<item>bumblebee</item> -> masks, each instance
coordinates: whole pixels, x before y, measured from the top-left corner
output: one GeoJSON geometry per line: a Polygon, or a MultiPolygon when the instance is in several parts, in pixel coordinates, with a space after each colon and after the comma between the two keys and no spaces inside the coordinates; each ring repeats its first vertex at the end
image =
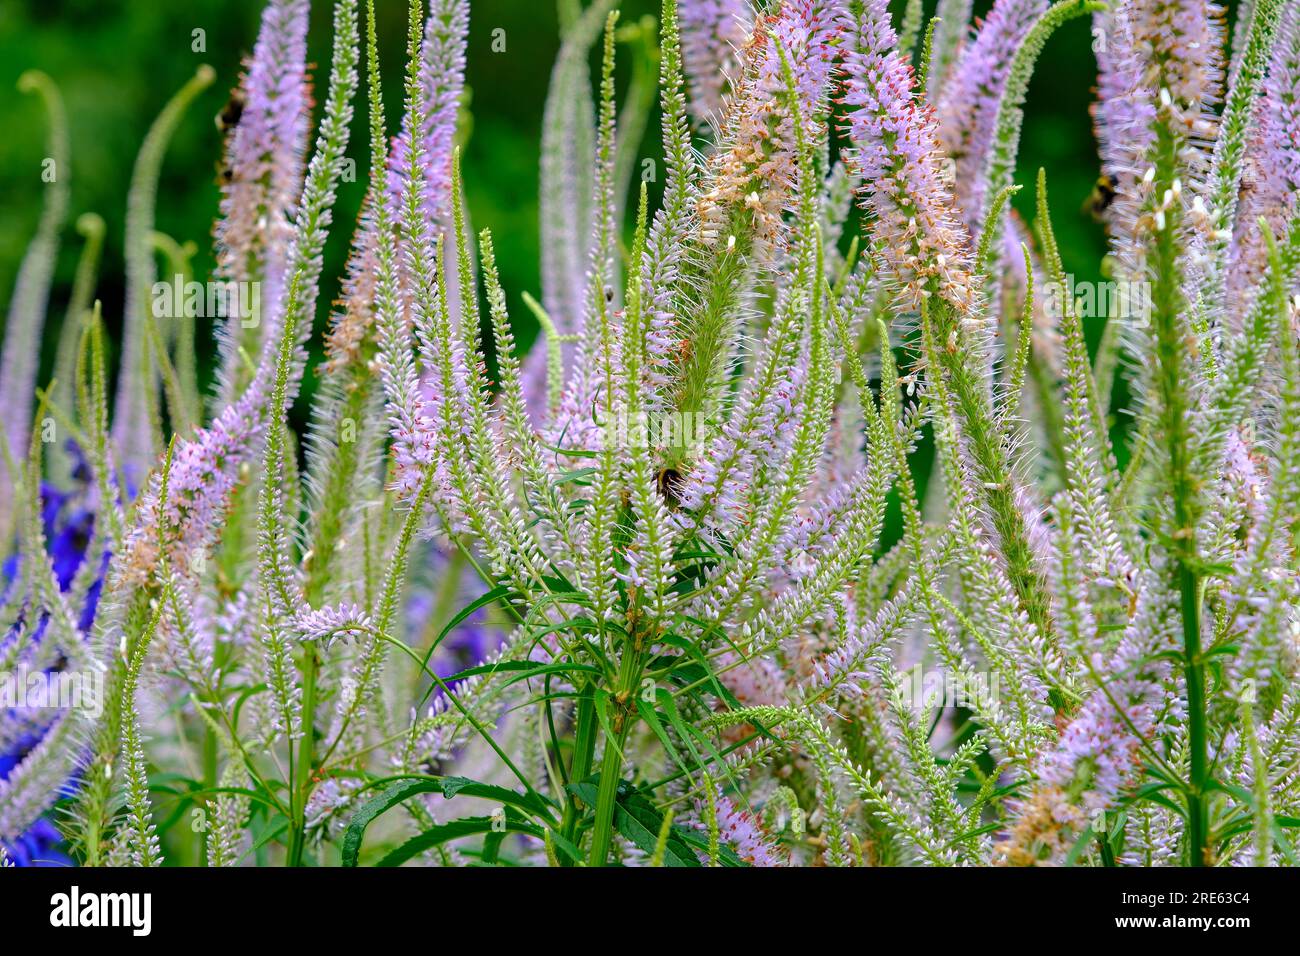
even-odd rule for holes
{"type": "Polygon", "coordinates": [[[682,474],[675,468],[670,466],[662,469],[657,474],[656,483],[660,495],[667,504],[672,507],[679,505],[681,500],[680,495],[682,480],[682,474]]]}
{"type": "MultiPolygon", "coordinates": [[[[228,135],[240,122],[247,102],[245,95],[241,88],[236,88],[227,103],[214,118],[214,123],[218,131],[224,136],[228,135]]],[[[216,177],[218,185],[225,186],[231,183],[233,179],[233,170],[223,158],[216,165],[216,177]]]]}
{"type": "Polygon", "coordinates": [[[1258,184],[1256,172],[1253,167],[1249,167],[1242,173],[1239,189],[1238,198],[1239,202],[1244,202],[1256,189],[1258,184]]]}
{"type": "Polygon", "coordinates": [[[214,119],[215,124],[219,132],[225,135],[239,123],[246,105],[246,97],[241,89],[236,88],[227,103],[214,119]]]}
{"type": "Polygon", "coordinates": [[[1105,212],[1113,203],[1117,196],[1117,181],[1108,174],[1103,173],[1098,179],[1090,195],[1085,203],[1084,208],[1094,219],[1101,220],[1105,212]]]}

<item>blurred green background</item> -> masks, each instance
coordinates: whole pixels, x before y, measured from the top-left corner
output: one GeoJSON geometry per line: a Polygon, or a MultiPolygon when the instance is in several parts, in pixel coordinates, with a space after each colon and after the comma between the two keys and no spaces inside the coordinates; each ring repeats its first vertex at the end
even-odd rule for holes
{"type": "MultiPolygon", "coordinates": [[[[211,264],[211,232],[219,198],[215,170],[222,143],[212,118],[222,109],[256,37],[262,0],[134,0],[0,0],[0,209],[0,305],[7,308],[20,258],[36,226],[42,193],[39,175],[47,130],[37,98],[19,94],[14,86],[22,71],[36,67],[50,74],[62,89],[70,116],[72,205],[59,258],[47,330],[43,379],[49,374],[55,332],[68,298],[80,242],[72,228],[78,214],[94,210],[108,222],[108,237],[98,290],[110,330],[119,328],[122,305],[122,235],[126,192],[138,146],[158,110],[204,61],[216,68],[218,80],[189,112],[166,154],[159,194],[157,229],[201,247],[195,274],[204,276],[211,264]],[[206,30],[206,53],[191,52],[192,30],[206,30]]],[[[468,71],[472,119],[464,164],[470,209],[475,227],[491,226],[522,345],[531,342],[536,330],[518,296],[539,286],[537,206],[540,127],[548,78],[558,44],[555,0],[473,0],[468,71]],[[505,52],[492,51],[493,30],[505,30],[505,52]]],[[[1096,148],[1088,112],[1096,79],[1088,20],[1070,22],[1049,42],[1030,91],[1018,181],[1030,185],[1039,165],[1049,170],[1057,229],[1068,268],[1081,279],[1096,278],[1103,249],[1103,232],[1082,209],[1097,178],[1096,148]]],[[[364,187],[365,162],[357,182],[342,187],[327,253],[322,306],[333,300],[364,187]]],[[[378,0],[390,130],[397,123],[406,4],[378,0]]],[[[315,0],[309,51],[320,98],[327,78],[332,3],[315,0]]],[[[623,0],[623,23],[658,10],[658,0],[623,0]]],[[[350,154],[361,158],[365,149],[365,111],[357,110],[350,154]]],[[[657,154],[658,123],[652,115],[644,151],[657,154]]],[[[1024,190],[1016,201],[1023,214],[1032,210],[1032,190],[1024,190]]],[[[976,0],[977,15],[987,10],[989,0],[976,0]]],[[[926,0],[927,19],[935,0],[926,0]]]]}

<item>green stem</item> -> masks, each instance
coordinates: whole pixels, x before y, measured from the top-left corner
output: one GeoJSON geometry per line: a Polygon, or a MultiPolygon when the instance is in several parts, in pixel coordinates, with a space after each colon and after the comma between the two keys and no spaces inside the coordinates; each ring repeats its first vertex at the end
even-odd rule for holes
{"type": "Polygon", "coordinates": [[[621,778],[623,748],[627,737],[627,729],[617,731],[614,737],[607,738],[601,764],[599,787],[589,860],[590,866],[605,866],[612,839],[614,810],[618,784],[621,778]]]}
{"type": "Polygon", "coordinates": [[[612,701],[615,711],[608,716],[612,723],[613,735],[607,735],[601,764],[598,794],[589,859],[589,866],[605,866],[612,839],[614,809],[618,784],[621,779],[624,748],[634,721],[635,707],[630,705],[642,667],[639,640],[634,631],[630,646],[625,648],[621,659],[616,691],[612,701]]]}
{"type": "MultiPolygon", "coordinates": [[[[1188,412],[1190,401],[1186,389],[1188,333],[1179,322],[1186,304],[1181,285],[1176,203],[1169,203],[1158,221],[1153,249],[1153,314],[1157,384],[1160,400],[1160,422],[1168,453],[1168,489],[1172,505],[1173,526],[1170,533],[1173,580],[1180,594],[1183,640],[1183,665],[1187,693],[1190,773],[1186,789],[1188,808],[1188,844],[1191,866],[1208,865],[1206,792],[1208,779],[1205,685],[1201,646],[1202,612],[1195,531],[1199,508],[1196,483],[1191,460],[1191,437],[1188,412]]],[[[1169,194],[1178,168],[1178,141],[1167,124],[1159,125],[1153,194],[1157,201],[1169,194]]]]}
{"type": "MultiPolygon", "coordinates": [[[[578,699],[575,727],[575,741],[569,776],[570,782],[578,782],[590,774],[594,754],[596,723],[593,689],[588,685],[578,699]]],[[[561,826],[561,835],[571,842],[575,840],[580,813],[577,798],[570,794],[566,804],[561,826]]],[[[570,865],[566,856],[561,859],[564,865],[570,865]]]]}
{"type": "Polygon", "coordinates": [[[1197,576],[1184,564],[1179,570],[1185,652],[1185,680],[1187,691],[1190,759],[1190,777],[1188,789],[1188,836],[1192,867],[1208,865],[1208,824],[1206,803],[1208,735],[1207,731],[1204,668],[1201,653],[1201,603],[1197,576]]]}
{"type": "Polygon", "coordinates": [[[1097,839],[1099,851],[1103,866],[1108,867],[1114,867],[1117,865],[1114,853],[1110,845],[1109,840],[1106,834],[1102,833],[1097,835],[1097,839]]]}
{"type": "Polygon", "coordinates": [[[314,646],[308,645],[305,649],[305,658],[303,664],[303,726],[291,795],[292,829],[288,860],[290,866],[300,866],[305,843],[305,809],[310,786],[314,754],[314,712],[319,661],[314,646]]]}

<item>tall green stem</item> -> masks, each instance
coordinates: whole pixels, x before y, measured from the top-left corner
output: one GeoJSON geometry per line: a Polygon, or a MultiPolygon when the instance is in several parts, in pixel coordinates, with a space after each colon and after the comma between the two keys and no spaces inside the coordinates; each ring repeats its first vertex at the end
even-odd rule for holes
{"type": "Polygon", "coordinates": [[[1154,196],[1161,209],[1154,217],[1156,230],[1152,256],[1153,312],[1160,422],[1168,455],[1168,485],[1173,514],[1169,535],[1173,581],[1179,593],[1183,638],[1183,666],[1187,693],[1190,773],[1186,789],[1188,808],[1188,844],[1191,866],[1207,866],[1208,821],[1205,801],[1208,778],[1205,688],[1201,644],[1202,618],[1195,531],[1198,511],[1196,482],[1191,463],[1190,404],[1187,389],[1189,341],[1181,323],[1185,302],[1181,288],[1179,257],[1178,202],[1165,202],[1162,197],[1171,196],[1178,166],[1178,142],[1165,123],[1159,126],[1154,196]]]}
{"type": "MultiPolygon", "coordinates": [[[[590,774],[594,754],[596,719],[593,690],[588,684],[578,699],[575,723],[574,751],[571,761],[569,778],[571,782],[578,782],[590,774]]],[[[572,843],[576,835],[580,813],[577,798],[570,794],[565,808],[561,826],[561,835],[572,843]]],[[[562,861],[568,866],[568,857],[561,857],[562,861]]]]}
{"type": "Polygon", "coordinates": [[[1207,764],[1208,739],[1207,735],[1204,672],[1201,654],[1201,604],[1198,578],[1185,564],[1179,571],[1184,636],[1185,678],[1187,692],[1190,759],[1190,777],[1188,789],[1188,830],[1190,861],[1193,866],[1208,866],[1208,821],[1205,801],[1208,769],[1207,764]]]}
{"type": "Polygon", "coordinates": [[[605,866],[612,840],[614,809],[622,770],[623,750],[628,734],[628,727],[626,724],[611,737],[607,737],[601,764],[599,786],[589,859],[590,866],[605,866]]]}
{"type": "Polygon", "coordinates": [[[598,795],[588,864],[594,866],[605,866],[612,840],[614,809],[618,787],[621,777],[624,749],[632,727],[635,707],[630,705],[635,692],[641,669],[640,641],[634,630],[621,658],[616,690],[611,702],[613,711],[609,716],[612,734],[607,734],[600,770],[598,795]]]}
{"type": "Polygon", "coordinates": [[[292,829],[288,860],[289,866],[301,866],[305,841],[305,809],[311,781],[311,773],[314,760],[314,723],[312,716],[315,710],[316,687],[319,662],[315,647],[309,644],[305,649],[305,658],[302,665],[303,677],[303,726],[290,800],[292,816],[292,829]]]}

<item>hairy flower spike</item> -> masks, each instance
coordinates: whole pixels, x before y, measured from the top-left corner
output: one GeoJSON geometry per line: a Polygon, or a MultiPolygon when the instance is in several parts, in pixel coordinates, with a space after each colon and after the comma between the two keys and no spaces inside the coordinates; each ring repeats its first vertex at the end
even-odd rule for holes
{"type": "Polygon", "coordinates": [[[787,865],[785,857],[765,829],[761,821],[752,813],[739,807],[730,797],[718,792],[713,798],[712,807],[701,807],[701,814],[712,818],[720,841],[732,849],[740,859],[753,866],[762,867],[775,867],[787,865]]]}
{"type": "Polygon", "coordinates": [[[138,509],[139,520],[127,539],[126,573],[141,583],[153,573],[161,556],[184,574],[201,573],[208,549],[220,534],[230,496],[240,482],[242,473],[256,456],[264,432],[265,376],[258,376],[240,400],[225,409],[209,428],[200,429],[193,439],[181,442],[174,455],[165,504],[160,501],[162,475],[154,475],[141,497],[138,509]],[[159,554],[160,541],[167,554],[159,554]]]}
{"type": "MultiPolygon", "coordinates": [[[[25,456],[29,434],[33,390],[36,384],[41,336],[61,230],[69,202],[69,151],[67,121],[61,97],[52,80],[44,74],[32,70],[19,79],[19,89],[40,96],[50,120],[46,154],[56,175],[45,187],[47,193],[38,232],[24,257],[15,285],[6,321],[0,363],[0,456],[6,451],[17,461],[25,456]]],[[[0,536],[9,536],[14,530],[9,517],[14,506],[13,488],[7,467],[0,469],[0,536]]]]}
{"type": "Polygon", "coordinates": [[[1167,218],[1160,208],[1164,198],[1153,194],[1152,171],[1162,123],[1176,139],[1180,177],[1193,188],[1182,202],[1189,205],[1204,185],[1208,164],[1207,146],[1217,133],[1213,109],[1222,97],[1222,12],[1215,4],[1192,0],[1125,0],[1110,12],[1097,15],[1105,33],[1104,53],[1100,54],[1099,101],[1094,110],[1104,167],[1116,195],[1108,219],[1126,277],[1139,277],[1145,272],[1146,248],[1167,218]]]}
{"type": "Polygon", "coordinates": [[[469,10],[467,0],[434,0],[426,23],[421,56],[420,81],[424,106],[421,119],[405,113],[401,132],[394,141],[388,181],[388,196],[396,209],[403,200],[407,181],[410,177],[409,163],[412,128],[418,124],[421,134],[421,211],[427,220],[441,228],[449,227],[452,153],[460,104],[464,89],[465,50],[469,26],[469,10]]]}
{"type": "Polygon", "coordinates": [[[262,302],[272,316],[284,288],[294,216],[304,174],[310,107],[310,89],[306,69],[306,40],[309,10],[308,0],[276,0],[265,7],[257,42],[240,86],[222,119],[233,123],[225,158],[228,181],[223,184],[222,217],[215,228],[219,266],[224,277],[241,282],[265,282],[267,287],[262,302]]]}
{"type": "Polygon", "coordinates": [[[706,244],[716,249],[738,234],[753,243],[760,258],[772,255],[772,248],[781,245],[783,211],[796,177],[796,150],[791,118],[796,107],[809,137],[814,138],[830,76],[837,25],[832,15],[833,5],[825,0],[785,0],[779,14],[759,21],[743,52],[741,77],[737,81],[723,134],[726,147],[716,155],[710,169],[710,186],[700,197],[697,208],[701,232],[706,244]],[[795,103],[790,103],[781,66],[782,52],[793,62],[799,63],[795,103]]]}
{"type": "Polygon", "coordinates": [[[1048,0],[997,0],[971,44],[967,46],[958,61],[951,81],[943,87],[938,106],[941,142],[948,156],[956,163],[955,178],[956,198],[970,227],[975,228],[985,212],[986,162],[993,145],[1002,95],[1017,48],[1035,21],[1048,7],[1048,0]]]}
{"type": "Polygon", "coordinates": [[[369,616],[355,604],[345,604],[333,607],[327,607],[300,613],[295,617],[293,623],[304,641],[318,642],[326,646],[334,640],[342,636],[364,634],[372,628],[369,616]]]}
{"type": "Polygon", "coordinates": [[[1267,266],[1267,253],[1259,222],[1262,217],[1275,236],[1283,236],[1295,210],[1300,189],[1300,11],[1295,4],[1284,4],[1276,31],[1272,55],[1255,112],[1255,135],[1248,152],[1230,257],[1229,294],[1236,315],[1245,314],[1253,292],[1267,266]]]}
{"type": "Polygon", "coordinates": [[[917,311],[923,297],[935,292],[960,310],[970,308],[973,300],[969,272],[969,237],[952,212],[953,179],[941,149],[938,125],[933,109],[916,95],[913,72],[904,55],[898,51],[885,0],[849,0],[844,17],[845,75],[843,101],[848,110],[847,126],[868,209],[873,213],[872,234],[890,279],[896,285],[902,304],[917,311]]]}
{"type": "Polygon", "coordinates": [[[696,122],[702,125],[718,121],[722,114],[724,99],[733,83],[739,66],[739,52],[749,36],[755,19],[749,0],[681,0],[678,11],[683,65],[690,87],[690,110],[696,122]]]}

